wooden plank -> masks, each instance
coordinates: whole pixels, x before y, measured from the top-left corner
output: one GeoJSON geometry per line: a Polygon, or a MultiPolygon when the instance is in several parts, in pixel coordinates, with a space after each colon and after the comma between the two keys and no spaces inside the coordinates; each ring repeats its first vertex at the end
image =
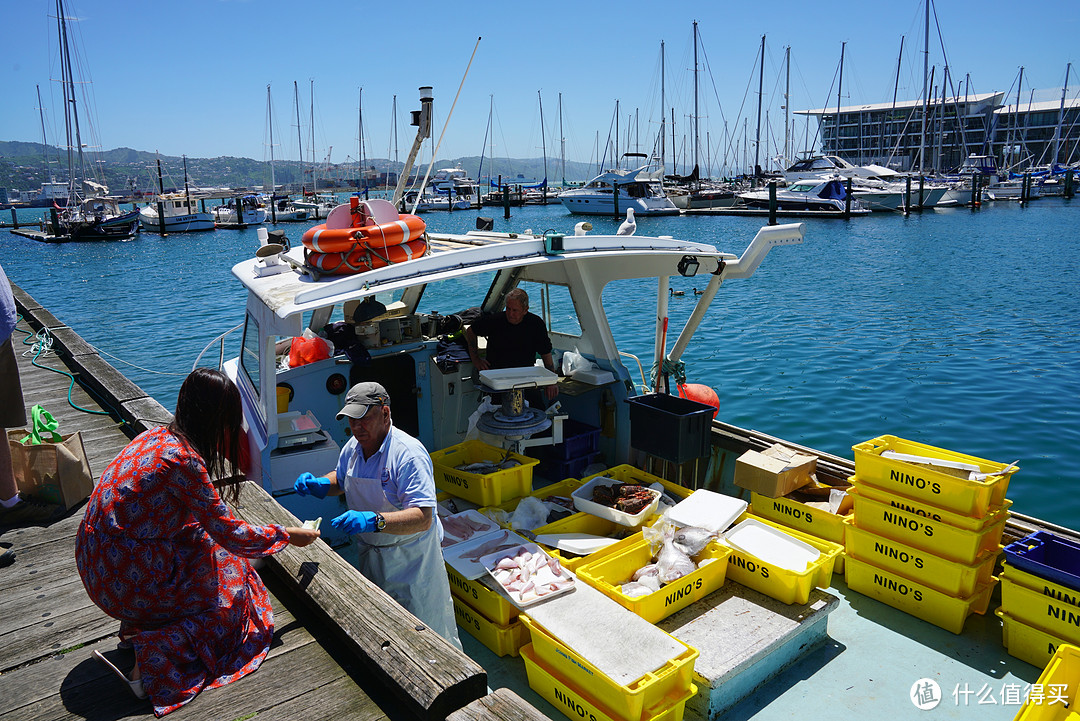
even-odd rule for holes
{"type": "Polygon", "coordinates": [[[500,719],[506,721],[550,721],[550,718],[542,713],[511,690],[506,688],[500,688],[491,693],[452,713],[447,717],[447,721],[486,721],[490,719],[500,719]]]}
{"type": "MultiPolygon", "coordinates": [[[[267,566],[303,599],[309,599],[314,609],[339,632],[340,638],[370,669],[382,677],[412,711],[423,718],[440,718],[486,694],[487,676],[482,668],[416,619],[320,540],[303,549],[290,547],[268,558],[267,566]]],[[[254,524],[299,525],[299,521],[270,497],[261,487],[249,482],[243,485],[237,514],[254,524]]]]}

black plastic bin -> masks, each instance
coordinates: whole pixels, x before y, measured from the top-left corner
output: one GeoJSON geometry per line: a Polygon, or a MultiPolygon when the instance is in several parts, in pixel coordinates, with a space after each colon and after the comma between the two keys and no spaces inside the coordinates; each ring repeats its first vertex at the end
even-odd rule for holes
{"type": "Polygon", "coordinates": [[[630,406],[630,445],[634,448],[661,459],[676,463],[682,463],[708,455],[710,438],[709,430],[715,410],[713,406],[667,394],[647,394],[626,399],[630,406]]]}

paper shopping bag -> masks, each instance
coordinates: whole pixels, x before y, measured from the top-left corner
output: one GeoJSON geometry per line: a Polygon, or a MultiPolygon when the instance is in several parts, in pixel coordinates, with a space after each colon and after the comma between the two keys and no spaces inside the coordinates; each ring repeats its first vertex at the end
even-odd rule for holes
{"type": "Polygon", "coordinates": [[[21,493],[47,503],[57,503],[68,509],[80,503],[89,496],[93,489],[94,483],[80,432],[63,436],[55,432],[55,422],[45,425],[44,420],[52,420],[47,412],[38,412],[40,406],[34,406],[34,428],[30,432],[20,429],[8,430],[8,439],[14,473],[18,489],[21,493]]]}

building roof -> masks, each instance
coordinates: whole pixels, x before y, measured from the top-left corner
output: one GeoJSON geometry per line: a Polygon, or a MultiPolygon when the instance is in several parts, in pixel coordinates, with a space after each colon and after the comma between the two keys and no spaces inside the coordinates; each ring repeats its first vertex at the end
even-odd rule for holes
{"type": "MultiPolygon", "coordinates": [[[[897,109],[909,109],[922,106],[924,102],[920,99],[898,101],[894,104],[892,102],[873,104],[841,106],[840,113],[870,112],[897,109]]],[[[1004,98],[1004,92],[993,92],[946,98],[946,104],[963,103],[973,104],[988,103],[995,105],[999,104],[1004,98]]],[[[824,108],[794,111],[798,115],[832,115],[836,113],[836,107],[824,108]]],[[[938,105],[942,102],[940,98],[931,98],[930,105],[938,105]]]]}
{"type": "MultiPolygon", "coordinates": [[[[1019,105],[1019,113],[1025,113],[1030,112],[1034,113],[1038,112],[1057,111],[1062,107],[1060,99],[1025,103],[1021,102],[1019,105]]],[[[1011,114],[1016,112],[1017,104],[1011,104],[1002,106],[994,111],[995,114],[1011,114]]],[[[1074,97],[1065,99],[1064,107],[1067,109],[1080,108],[1080,98],[1074,97]]]]}

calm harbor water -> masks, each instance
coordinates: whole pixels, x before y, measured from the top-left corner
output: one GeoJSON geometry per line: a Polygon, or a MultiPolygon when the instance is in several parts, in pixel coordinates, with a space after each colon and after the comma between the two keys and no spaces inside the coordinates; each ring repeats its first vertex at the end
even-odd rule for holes
{"type": "MultiPolygon", "coordinates": [[[[685,358],[689,380],[714,386],[721,399],[721,419],[850,458],[852,445],[886,433],[1001,462],[1019,460],[1021,468],[1008,487],[1014,510],[1073,527],[1080,512],[1080,495],[1070,490],[1080,467],[1080,294],[1076,290],[1080,259],[1075,250],[1080,204],[1046,197],[1024,208],[1015,203],[993,203],[976,212],[967,209],[941,210],[913,216],[880,215],[852,220],[810,220],[804,244],[774,249],[751,280],[730,281],[722,288],[685,358]]],[[[231,274],[232,264],[251,255],[258,244],[255,229],[160,236],[148,233],[128,242],[48,245],[0,231],[0,258],[8,276],[109,358],[115,366],[170,409],[197,355],[219,334],[243,321],[245,295],[231,274]]],[[[712,243],[729,252],[741,253],[763,222],[760,218],[638,218],[638,234],[664,234],[712,243]]],[[[433,231],[464,231],[474,227],[477,214],[494,217],[497,231],[569,231],[581,218],[554,205],[513,209],[513,218],[504,222],[501,208],[425,215],[433,231]]],[[[650,364],[654,308],[632,294],[604,299],[621,347],[650,364]]],[[[672,279],[685,296],[671,298],[672,338],[684,322],[706,277],[672,279]]],[[[484,289],[461,284],[457,310],[480,302],[484,289]]],[[[593,217],[594,232],[613,232],[618,221],[593,217]]],[[[296,243],[309,224],[284,224],[288,236],[296,243]]],[[[216,363],[216,349],[203,363],[216,363]]]]}

